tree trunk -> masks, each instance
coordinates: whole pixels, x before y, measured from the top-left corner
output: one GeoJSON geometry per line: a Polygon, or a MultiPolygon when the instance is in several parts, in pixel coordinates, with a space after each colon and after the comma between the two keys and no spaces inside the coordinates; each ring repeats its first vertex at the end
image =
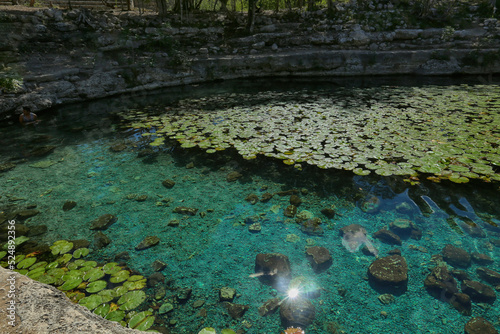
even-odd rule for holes
{"type": "Polygon", "coordinates": [[[248,33],[253,33],[254,27],[255,18],[256,6],[257,0],[248,0],[249,5],[248,10],[248,19],[246,29],[248,33]]]}
{"type": "Polygon", "coordinates": [[[127,0],[127,11],[129,11],[134,10],[135,6],[134,5],[134,0],[127,0]]]}
{"type": "Polygon", "coordinates": [[[229,0],[221,0],[221,6],[220,10],[224,12],[228,11],[227,5],[228,1],[229,0]]]}
{"type": "Polygon", "coordinates": [[[156,0],[157,10],[158,10],[158,14],[160,17],[164,17],[167,16],[167,12],[168,8],[166,0],[156,0]]]}
{"type": "Polygon", "coordinates": [[[308,0],[308,11],[312,11],[314,10],[315,2],[314,0],[308,0]]]}

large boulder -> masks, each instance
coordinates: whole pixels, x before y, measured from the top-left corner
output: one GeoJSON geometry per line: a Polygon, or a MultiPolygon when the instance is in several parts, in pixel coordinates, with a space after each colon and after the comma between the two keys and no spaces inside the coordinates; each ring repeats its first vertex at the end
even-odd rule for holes
{"type": "Polygon", "coordinates": [[[407,290],[406,289],[408,278],[408,267],[405,258],[399,255],[391,255],[376,260],[368,267],[368,277],[373,287],[384,292],[390,292],[394,294],[400,294],[407,290]]]}
{"type": "Polygon", "coordinates": [[[481,317],[475,317],[468,321],[465,325],[464,330],[465,334],[498,334],[498,332],[495,328],[490,322],[485,319],[481,317]]]}
{"type": "Polygon", "coordinates": [[[448,243],[442,250],[443,259],[449,264],[455,267],[461,267],[466,268],[471,265],[471,257],[469,253],[463,249],[452,245],[448,243]]]}

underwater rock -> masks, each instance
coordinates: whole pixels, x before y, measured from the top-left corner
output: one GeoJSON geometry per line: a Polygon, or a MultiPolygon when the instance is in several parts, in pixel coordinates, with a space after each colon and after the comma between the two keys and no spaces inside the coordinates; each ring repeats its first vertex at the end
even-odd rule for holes
{"type": "Polygon", "coordinates": [[[301,202],[302,204],[302,199],[298,196],[294,194],[290,196],[290,204],[296,206],[296,207],[300,206],[301,202]]]}
{"type": "Polygon", "coordinates": [[[253,224],[259,221],[260,221],[260,216],[256,215],[252,215],[254,216],[249,216],[245,218],[244,223],[247,224],[253,224]]]}
{"type": "Polygon", "coordinates": [[[167,180],[162,181],[162,184],[165,188],[170,189],[174,187],[176,183],[174,183],[176,182],[170,179],[165,179],[167,180]]]}
{"type": "Polygon", "coordinates": [[[242,177],[242,174],[236,171],[234,171],[227,174],[226,179],[229,182],[233,182],[242,177]]]}
{"type": "Polygon", "coordinates": [[[296,222],[299,224],[304,221],[311,219],[314,217],[314,214],[311,212],[307,210],[304,210],[300,212],[296,215],[296,222]]]}
{"type": "Polygon", "coordinates": [[[472,304],[470,296],[464,293],[456,292],[453,296],[450,301],[450,304],[460,313],[464,315],[469,316],[473,313],[471,312],[472,304]]]}
{"type": "Polygon", "coordinates": [[[441,264],[433,268],[424,281],[424,286],[429,294],[435,298],[442,301],[449,302],[455,293],[459,292],[457,285],[457,283],[445,264],[441,262],[441,264]]]}
{"type": "Polygon", "coordinates": [[[293,205],[290,205],[286,207],[284,211],[284,216],[292,218],[296,215],[297,211],[297,207],[293,205]]]}
{"type": "Polygon", "coordinates": [[[270,284],[274,286],[278,284],[282,285],[284,289],[288,284],[291,278],[291,269],[290,262],[287,256],[279,253],[268,253],[266,254],[260,253],[256,255],[255,266],[255,272],[254,276],[258,276],[261,282],[266,284],[270,284]]]}
{"type": "Polygon", "coordinates": [[[158,154],[158,152],[151,148],[144,148],[139,150],[137,156],[138,158],[151,157],[151,158],[157,156],[158,154]]]}
{"type": "Polygon", "coordinates": [[[381,203],[379,198],[376,196],[370,196],[361,203],[360,209],[365,212],[368,213],[373,213],[377,212],[381,203]]]}
{"type": "Polygon", "coordinates": [[[320,218],[315,217],[306,221],[301,224],[300,228],[302,232],[311,235],[321,235],[325,234],[323,228],[319,225],[323,224],[320,218]]]}
{"type": "Polygon", "coordinates": [[[154,287],[158,285],[159,284],[164,284],[165,280],[165,276],[162,273],[156,272],[152,274],[147,278],[147,286],[150,287],[154,287]]]}
{"type": "Polygon", "coordinates": [[[105,230],[111,225],[117,221],[117,217],[111,214],[105,214],[91,222],[90,230],[105,230]]]}
{"type": "Polygon", "coordinates": [[[67,201],[63,204],[63,208],[62,206],[63,211],[68,211],[74,208],[77,204],[75,201],[67,201]]]}
{"type": "Polygon", "coordinates": [[[10,170],[16,167],[16,164],[9,162],[4,163],[0,164],[0,173],[9,171],[10,170]]]}
{"type": "Polygon", "coordinates": [[[158,311],[159,314],[165,314],[173,310],[174,308],[173,304],[166,302],[161,305],[158,311]]]}
{"type": "Polygon", "coordinates": [[[306,249],[307,258],[308,258],[314,271],[317,272],[321,272],[329,268],[332,264],[332,258],[329,251],[325,247],[315,246],[306,249]]]}
{"type": "Polygon", "coordinates": [[[48,229],[46,225],[33,225],[35,226],[31,226],[28,232],[27,236],[30,237],[41,235],[47,232],[48,229]]]}
{"type": "Polygon", "coordinates": [[[94,247],[97,249],[101,249],[105,247],[111,243],[111,239],[101,231],[98,231],[94,236],[94,247]]]}
{"type": "Polygon", "coordinates": [[[199,308],[203,306],[205,302],[204,300],[199,300],[201,299],[197,300],[193,303],[193,308],[199,308]]]}
{"type": "Polygon", "coordinates": [[[404,239],[411,238],[416,240],[420,240],[422,236],[421,230],[410,220],[406,219],[399,218],[389,223],[389,229],[399,236],[404,239]]]}
{"type": "Polygon", "coordinates": [[[197,208],[183,207],[177,207],[172,211],[175,213],[192,216],[195,216],[198,211],[198,209],[197,208]]]}
{"type": "Polygon", "coordinates": [[[178,291],[177,295],[177,299],[182,303],[185,303],[191,297],[192,289],[188,288],[180,288],[178,291]]]}
{"type": "Polygon", "coordinates": [[[390,231],[386,229],[381,229],[373,234],[373,237],[387,244],[392,245],[397,245],[401,246],[402,242],[399,236],[391,231],[390,231]]]}
{"type": "Polygon", "coordinates": [[[393,249],[389,251],[388,254],[389,255],[402,255],[402,253],[400,249],[393,249]]]}
{"type": "Polygon", "coordinates": [[[16,215],[19,220],[25,220],[39,214],[41,212],[38,210],[34,209],[30,209],[28,210],[24,210],[17,212],[17,215],[16,215]]]}
{"type": "Polygon", "coordinates": [[[481,302],[493,304],[496,299],[496,295],[494,290],[489,286],[485,284],[476,281],[466,280],[462,282],[461,291],[469,295],[473,301],[477,302],[481,302]]]}
{"type": "Polygon", "coordinates": [[[485,238],[486,234],[481,227],[477,224],[471,219],[467,217],[459,217],[461,221],[460,226],[463,230],[464,232],[473,237],[480,238],[485,238]]]}
{"type": "Polygon", "coordinates": [[[471,252],[471,257],[472,261],[478,264],[485,265],[493,263],[494,261],[491,257],[485,254],[482,254],[477,252],[473,252],[472,254],[471,252]]]}
{"type": "Polygon", "coordinates": [[[232,302],[236,295],[236,291],[234,288],[226,287],[222,287],[219,292],[219,300],[222,302],[226,301],[231,302],[232,302]]]}
{"type": "Polygon", "coordinates": [[[485,319],[481,317],[474,317],[465,324],[464,329],[465,334],[498,334],[498,332],[495,328],[490,322],[485,319]]]}
{"type": "Polygon", "coordinates": [[[185,168],[187,169],[191,169],[194,168],[195,164],[194,166],[194,162],[188,162],[190,163],[186,164],[185,168]]]}
{"type": "Polygon", "coordinates": [[[171,219],[167,224],[167,226],[174,227],[175,227],[179,226],[180,222],[178,219],[171,219]]]}
{"type": "Polygon", "coordinates": [[[376,260],[368,267],[368,275],[370,282],[375,284],[377,286],[382,286],[385,288],[393,289],[398,292],[402,292],[406,291],[406,287],[408,280],[408,267],[404,257],[397,255],[391,255],[376,260]]]}
{"type": "Polygon", "coordinates": [[[76,239],[74,240],[67,240],[72,243],[73,243],[73,250],[76,250],[82,248],[88,248],[91,242],[86,239],[76,239]]]}
{"type": "Polygon", "coordinates": [[[152,267],[154,271],[161,271],[166,268],[167,264],[160,260],[156,260],[152,263],[152,267]]]}
{"type": "Polygon", "coordinates": [[[155,300],[162,300],[166,295],[166,290],[164,286],[160,286],[155,289],[155,293],[154,296],[155,300]]]}
{"type": "Polygon", "coordinates": [[[392,303],[396,300],[395,299],[394,295],[390,294],[383,294],[378,296],[378,299],[382,304],[387,305],[392,303]]]}
{"type": "Polygon", "coordinates": [[[442,250],[443,259],[449,264],[456,267],[461,267],[466,268],[471,265],[471,257],[468,252],[461,248],[454,246],[448,243],[442,250]]]}
{"type": "Polygon", "coordinates": [[[258,308],[258,312],[260,316],[265,316],[273,314],[277,309],[280,305],[281,302],[280,299],[275,297],[266,301],[265,303],[258,308]]]}
{"type": "Polygon", "coordinates": [[[295,189],[289,189],[291,190],[281,191],[277,192],[276,194],[280,196],[290,196],[296,194],[300,193],[299,192],[299,190],[295,189]]]}
{"type": "Polygon", "coordinates": [[[249,308],[249,306],[247,305],[237,304],[229,302],[223,302],[222,304],[227,310],[230,316],[234,319],[238,319],[242,317],[249,308]]]}
{"type": "Polygon", "coordinates": [[[119,262],[125,262],[129,261],[131,257],[127,251],[123,251],[115,255],[114,260],[114,261],[119,262]]]}
{"type": "Polygon", "coordinates": [[[305,298],[298,297],[293,299],[289,298],[282,303],[280,307],[280,315],[282,323],[286,327],[291,326],[295,326],[299,327],[304,328],[311,324],[314,320],[315,316],[315,307],[309,300],[305,298]]]}
{"type": "Polygon", "coordinates": [[[320,211],[320,212],[328,218],[330,219],[334,218],[336,213],[334,212],[336,211],[331,208],[325,208],[320,211]]]}
{"type": "Polygon", "coordinates": [[[251,224],[248,228],[249,232],[256,233],[260,232],[262,228],[260,222],[258,222],[251,224]]]}
{"type": "Polygon", "coordinates": [[[261,202],[265,203],[269,201],[271,198],[272,200],[273,195],[268,192],[267,192],[263,194],[262,195],[260,201],[261,202]]]}
{"type": "Polygon", "coordinates": [[[259,203],[259,198],[258,196],[254,194],[252,194],[248,195],[245,199],[245,201],[246,201],[253,205],[257,203],[258,201],[259,203]]]}
{"type": "Polygon", "coordinates": [[[342,238],[342,244],[346,249],[352,253],[357,251],[364,245],[371,254],[378,256],[378,250],[374,246],[367,236],[367,232],[365,228],[358,224],[351,224],[340,229],[339,233],[342,238]]]}
{"type": "Polygon", "coordinates": [[[157,245],[160,241],[160,239],[156,236],[147,236],[136,246],[135,247],[136,250],[143,250],[151,247],[157,245]]]}
{"type": "Polygon", "coordinates": [[[495,286],[500,285],[500,273],[496,272],[487,268],[481,267],[476,269],[476,273],[478,274],[481,279],[495,286]]]}
{"type": "Polygon", "coordinates": [[[466,280],[470,280],[470,276],[469,275],[465,270],[459,269],[453,269],[452,268],[451,273],[457,280],[462,281],[466,280]]]}
{"type": "Polygon", "coordinates": [[[138,202],[142,202],[147,201],[145,200],[149,197],[148,196],[144,194],[145,195],[140,195],[135,198],[136,201],[138,202]]]}
{"type": "Polygon", "coordinates": [[[496,247],[500,247],[500,239],[490,239],[490,243],[494,245],[496,247]]]}
{"type": "Polygon", "coordinates": [[[110,151],[115,152],[120,152],[126,149],[128,147],[123,143],[117,143],[119,144],[115,144],[110,147],[110,151]]]}
{"type": "Polygon", "coordinates": [[[41,146],[34,149],[30,151],[30,155],[33,156],[39,156],[37,157],[48,155],[48,154],[53,152],[56,147],[57,146],[48,145],[46,146],[41,146]]]}
{"type": "MultiPolygon", "coordinates": [[[[15,223],[15,233],[16,237],[18,237],[24,235],[29,235],[30,231],[30,228],[26,225],[17,223],[16,225],[15,223]]],[[[6,224],[0,227],[0,241],[7,241],[10,234],[8,233],[10,225],[6,224]]]]}

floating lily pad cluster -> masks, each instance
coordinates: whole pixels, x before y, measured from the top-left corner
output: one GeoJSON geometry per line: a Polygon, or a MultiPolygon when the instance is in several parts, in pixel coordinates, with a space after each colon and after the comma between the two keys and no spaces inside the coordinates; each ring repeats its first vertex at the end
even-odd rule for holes
{"type": "Polygon", "coordinates": [[[500,86],[492,85],[461,86],[384,87],[343,90],[336,94],[329,93],[305,94],[309,99],[287,101],[286,93],[280,101],[248,106],[205,110],[206,100],[193,100],[190,105],[185,101],[159,116],[135,110],[123,115],[130,127],[140,129],[142,136],[151,136],[151,146],[161,146],[167,137],[175,139],[185,148],[199,147],[211,153],[233,147],[246,159],[252,159],[260,155],[282,159],[284,163],[298,167],[305,163],[320,167],[350,170],[359,175],[374,173],[384,176],[399,175],[416,177],[420,172],[434,180],[447,179],[459,183],[466,182],[470,179],[500,180],[500,86]]]}
{"type": "MultiPolygon", "coordinates": [[[[64,291],[70,300],[86,307],[95,313],[109,320],[119,322],[124,326],[141,330],[147,330],[153,325],[155,318],[151,311],[137,312],[133,311],[145,301],[146,295],[143,290],[146,286],[146,278],[140,275],[132,275],[130,271],[113,262],[101,266],[95,261],[88,261],[81,258],[89,255],[89,248],[79,248],[70,253],[74,246],[72,242],[64,240],[58,240],[51,247],[51,256],[41,256],[44,260],[39,259],[36,253],[25,255],[16,255],[15,261],[18,272],[40,282],[56,286],[59,290],[64,291]]],[[[7,251],[0,251],[0,265],[7,268],[7,262],[1,260],[7,255],[7,251]]]]}

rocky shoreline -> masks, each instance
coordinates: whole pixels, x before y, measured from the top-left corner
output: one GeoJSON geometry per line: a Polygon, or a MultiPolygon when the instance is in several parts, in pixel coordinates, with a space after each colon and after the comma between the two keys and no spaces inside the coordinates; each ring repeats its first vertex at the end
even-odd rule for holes
{"type": "Polygon", "coordinates": [[[35,111],[42,111],[58,105],[83,101],[127,93],[216,80],[274,76],[366,76],[389,75],[490,75],[500,72],[500,22],[496,19],[478,19],[467,28],[421,28],[404,24],[393,27],[383,27],[358,24],[344,19],[340,9],[337,18],[329,18],[325,10],[310,13],[302,12],[291,21],[283,15],[264,13],[258,17],[254,34],[243,33],[245,15],[212,13],[183,19],[175,15],[164,20],[151,16],[120,12],[93,12],[81,9],[69,11],[50,8],[28,11],[7,10],[0,12],[0,28],[8,37],[0,42],[0,54],[5,72],[4,77],[12,81],[14,87],[0,91],[0,119],[10,119],[17,114],[21,105],[31,105],[35,111]]]}

